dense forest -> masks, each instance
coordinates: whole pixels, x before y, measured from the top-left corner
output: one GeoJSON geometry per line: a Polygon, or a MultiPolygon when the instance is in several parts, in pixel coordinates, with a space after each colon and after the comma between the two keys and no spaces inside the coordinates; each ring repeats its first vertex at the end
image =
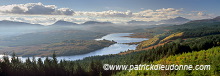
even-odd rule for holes
{"type": "MultiPolygon", "coordinates": [[[[170,26],[154,28],[144,30],[149,30],[142,34],[150,33],[155,36],[150,39],[151,40],[144,41],[140,43],[136,50],[131,50],[126,52],[130,52],[122,55],[117,54],[113,55],[96,56],[84,58],[83,60],[72,61],[68,61],[62,60],[59,62],[57,61],[55,51],[53,54],[53,59],[47,58],[43,61],[40,59],[27,59],[26,62],[21,62],[13,53],[11,61],[8,57],[4,57],[0,64],[0,75],[3,76],[62,76],[82,76],[86,75],[91,76],[103,76],[120,75],[124,76],[125,75],[169,75],[173,76],[180,75],[208,75],[208,76],[212,75],[216,75],[216,76],[220,75],[220,65],[218,64],[220,59],[220,52],[219,54],[220,46],[220,23],[218,22],[207,22],[209,23],[201,22],[186,23],[186,24],[170,26]],[[182,71],[133,71],[131,72],[118,70],[108,71],[103,70],[103,64],[127,65],[134,64],[168,64],[165,62],[170,62],[169,64],[187,64],[198,65],[207,64],[212,66],[211,70],[197,71],[190,71],[186,70],[182,71]]],[[[66,42],[71,42],[70,40],[66,42]]],[[[138,34],[141,35],[141,33],[138,34]]]]}
{"type": "Polygon", "coordinates": [[[192,52],[180,54],[173,56],[168,56],[170,57],[159,59],[161,60],[151,62],[150,64],[159,64],[170,65],[174,64],[191,65],[195,65],[193,66],[200,64],[207,65],[211,65],[211,69],[209,70],[165,70],[161,71],[155,70],[153,71],[147,70],[131,71],[133,72],[124,71],[116,74],[116,76],[123,76],[121,75],[130,76],[144,76],[148,75],[153,76],[160,76],[164,75],[177,76],[216,76],[220,74],[220,55],[220,47],[214,47],[212,48],[207,50],[203,50],[196,52],[192,52]]]}

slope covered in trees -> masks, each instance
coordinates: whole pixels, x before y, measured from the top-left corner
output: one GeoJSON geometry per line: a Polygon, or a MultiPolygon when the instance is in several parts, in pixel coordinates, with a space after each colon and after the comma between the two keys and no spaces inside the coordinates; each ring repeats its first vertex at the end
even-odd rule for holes
{"type": "MultiPolygon", "coordinates": [[[[174,64],[183,65],[194,65],[192,66],[201,65],[209,65],[211,66],[210,70],[162,70],[148,70],[130,71],[132,72],[125,71],[121,72],[115,75],[118,76],[122,76],[120,75],[127,76],[137,76],[144,75],[142,76],[150,75],[150,76],[154,75],[159,76],[163,75],[170,76],[216,76],[220,75],[220,56],[220,47],[214,47],[212,48],[207,50],[203,50],[196,52],[184,53],[180,55],[173,55],[166,58],[161,59],[157,61],[155,61],[149,64],[157,64],[170,65],[174,64]]],[[[193,68],[195,69],[195,67],[193,68]]]]}

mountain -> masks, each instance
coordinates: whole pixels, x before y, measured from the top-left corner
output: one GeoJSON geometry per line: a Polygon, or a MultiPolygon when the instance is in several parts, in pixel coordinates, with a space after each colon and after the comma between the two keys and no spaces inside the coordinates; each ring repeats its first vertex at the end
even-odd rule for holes
{"type": "Polygon", "coordinates": [[[220,16],[216,17],[212,19],[207,19],[197,20],[191,21],[188,23],[199,23],[203,22],[207,23],[220,22],[220,16]]]}
{"type": "Polygon", "coordinates": [[[183,24],[188,22],[191,20],[181,17],[175,17],[177,18],[166,19],[168,20],[154,21],[139,21],[133,20],[126,23],[131,24],[145,25],[156,25],[169,24],[183,24]]]}
{"type": "Polygon", "coordinates": [[[102,24],[114,24],[110,22],[104,22],[92,21],[88,21],[82,24],[83,25],[96,25],[99,24],[97,25],[102,24]]]}
{"type": "Polygon", "coordinates": [[[58,21],[51,25],[56,26],[67,26],[74,25],[79,25],[75,23],[74,23],[61,20],[58,21]]]}
{"type": "Polygon", "coordinates": [[[14,21],[2,20],[4,21],[0,21],[0,26],[42,26],[44,25],[37,24],[33,24],[22,22],[18,22],[14,21]]]}
{"type": "Polygon", "coordinates": [[[132,20],[126,23],[131,24],[140,24],[138,25],[146,24],[150,24],[146,21],[140,21],[132,20]]]}
{"type": "Polygon", "coordinates": [[[217,16],[217,17],[212,20],[220,21],[220,16],[217,16]]]}
{"type": "Polygon", "coordinates": [[[157,22],[153,21],[140,21],[132,20],[126,23],[129,23],[127,24],[140,25],[154,25],[159,24],[157,22]]]}
{"type": "Polygon", "coordinates": [[[181,17],[177,17],[175,18],[170,18],[172,19],[158,21],[159,24],[183,24],[189,22],[191,20],[181,17]]]}

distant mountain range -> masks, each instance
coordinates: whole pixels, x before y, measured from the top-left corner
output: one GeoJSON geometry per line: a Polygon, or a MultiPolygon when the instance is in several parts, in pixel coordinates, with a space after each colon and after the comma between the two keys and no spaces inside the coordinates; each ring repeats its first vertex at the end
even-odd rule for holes
{"type": "Polygon", "coordinates": [[[79,24],[71,22],[60,20],[51,25],[54,26],[61,26],[66,25],[64,26],[77,25],[94,25],[107,24],[114,24],[110,22],[104,22],[92,21],[88,21],[81,24],[79,24]]]}
{"type": "Polygon", "coordinates": [[[190,21],[189,23],[202,22],[206,22],[210,23],[215,22],[220,22],[220,16],[219,16],[217,17],[216,17],[212,19],[206,19],[198,20],[190,21]]]}
{"type": "Polygon", "coordinates": [[[33,24],[22,22],[18,22],[14,21],[2,20],[4,21],[0,21],[0,26],[13,26],[11,27],[18,26],[31,26],[29,25],[34,26],[43,26],[39,24],[33,24]]]}
{"type": "MultiPolygon", "coordinates": [[[[175,25],[187,23],[198,22],[220,22],[220,16],[217,17],[212,19],[193,20],[192,21],[190,20],[182,17],[178,17],[165,20],[157,21],[140,21],[132,20],[128,22],[127,23],[127,24],[138,25],[159,25],[170,24],[175,25]]],[[[92,21],[88,21],[81,24],[79,24],[71,22],[60,20],[51,25],[52,26],[65,26],[80,25],[114,25],[114,23],[110,22],[104,22],[92,21]]],[[[17,25],[22,26],[42,26],[44,25],[37,24],[33,24],[22,22],[18,22],[14,21],[2,20],[4,21],[0,21],[0,26],[19,26],[17,25]]]]}
{"type": "Polygon", "coordinates": [[[168,20],[154,21],[139,21],[133,20],[126,23],[131,24],[144,25],[155,25],[168,24],[183,24],[188,22],[191,20],[181,17],[175,17],[177,18],[166,19],[168,20]]]}
{"type": "MultiPolygon", "coordinates": [[[[80,25],[99,25],[103,24],[101,25],[105,24],[109,24],[109,25],[114,23],[108,22],[104,22],[92,21],[88,21],[84,23],[80,24],[75,23],[61,20],[60,20],[51,25],[49,26],[65,26],[80,25]]],[[[44,25],[37,24],[33,24],[22,22],[13,21],[3,20],[4,21],[0,21],[0,26],[42,26],[44,25]]]]}
{"type": "Polygon", "coordinates": [[[114,24],[110,22],[104,22],[92,21],[88,21],[82,24],[83,25],[93,25],[96,24],[94,25],[101,24],[114,24]]]}
{"type": "Polygon", "coordinates": [[[153,21],[140,21],[132,20],[126,23],[129,23],[127,24],[140,25],[154,25],[159,24],[157,22],[153,21]]]}
{"type": "Polygon", "coordinates": [[[163,20],[159,21],[159,23],[166,24],[183,24],[189,22],[191,20],[181,17],[175,17],[177,18],[172,18],[167,20],[163,20]]]}

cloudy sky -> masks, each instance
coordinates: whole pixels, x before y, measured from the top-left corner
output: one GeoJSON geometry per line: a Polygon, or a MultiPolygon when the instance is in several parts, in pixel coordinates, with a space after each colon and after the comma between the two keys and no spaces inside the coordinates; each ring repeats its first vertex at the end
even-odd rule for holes
{"type": "Polygon", "coordinates": [[[219,16],[220,13],[219,6],[220,1],[216,0],[1,0],[0,3],[0,20],[5,20],[25,22],[36,24],[50,25],[59,20],[61,20],[73,22],[78,23],[82,23],[86,21],[108,21],[110,22],[122,24],[132,20],[143,21],[157,21],[172,18],[178,17],[179,16],[194,20],[199,19],[213,18],[214,17],[219,16]]]}

